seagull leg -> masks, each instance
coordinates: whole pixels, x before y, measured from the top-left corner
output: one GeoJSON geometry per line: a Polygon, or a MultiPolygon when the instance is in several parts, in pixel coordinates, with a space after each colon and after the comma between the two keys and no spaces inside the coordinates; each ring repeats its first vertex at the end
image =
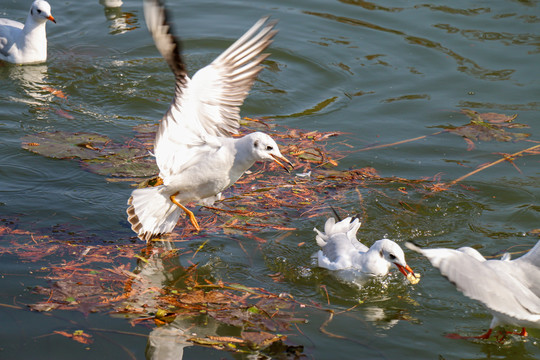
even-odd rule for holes
{"type": "Polygon", "coordinates": [[[507,332],[507,334],[514,334],[522,336],[528,336],[528,334],[525,328],[523,327],[521,331],[522,332],[507,332]]]}
{"type": "Polygon", "coordinates": [[[189,218],[192,224],[198,232],[199,230],[200,232],[200,227],[193,213],[188,209],[177,201],[175,197],[180,193],[176,191],[176,193],[170,196],[170,200],[184,211],[189,218]]]}
{"type": "Polygon", "coordinates": [[[483,339],[488,339],[491,335],[492,331],[491,327],[487,332],[481,335],[472,337],[472,338],[483,339]]]}
{"type": "MultiPolygon", "coordinates": [[[[492,329],[490,328],[487,332],[481,335],[477,336],[462,336],[456,333],[452,333],[447,335],[445,335],[445,337],[453,339],[481,339],[485,340],[489,339],[492,333],[492,329]]],[[[521,332],[515,332],[507,331],[509,332],[501,331],[499,334],[501,335],[497,339],[498,342],[502,342],[505,338],[507,334],[514,334],[522,336],[528,336],[528,334],[525,328],[522,328],[521,332]]]]}
{"type": "Polygon", "coordinates": [[[502,343],[502,342],[506,337],[509,334],[513,334],[521,336],[528,336],[528,334],[525,328],[523,327],[521,331],[522,332],[510,331],[506,331],[502,330],[500,333],[501,335],[499,339],[498,338],[498,342],[502,343]]]}

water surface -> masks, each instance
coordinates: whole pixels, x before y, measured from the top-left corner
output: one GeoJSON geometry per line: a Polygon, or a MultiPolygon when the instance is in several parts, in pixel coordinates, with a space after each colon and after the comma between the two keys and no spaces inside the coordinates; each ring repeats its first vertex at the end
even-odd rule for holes
{"type": "MultiPolygon", "coordinates": [[[[460,109],[519,115],[515,121],[529,125],[530,140],[540,141],[539,8],[538,1],[371,2],[363,1],[169,1],[177,34],[181,36],[190,74],[208,63],[264,14],[279,19],[279,33],[270,49],[271,55],[242,110],[242,116],[274,118],[281,125],[313,131],[343,131],[348,144],[358,148],[433,134],[445,126],[461,126],[470,121],[460,109]]],[[[48,63],[23,67],[0,64],[0,213],[4,225],[51,236],[67,229],[95,246],[106,243],[132,244],[133,237],[124,213],[131,188],[129,182],[107,182],[104,177],[84,171],[76,162],[45,158],[22,149],[21,137],[41,131],[96,132],[122,143],[134,137],[133,126],[157,122],[166,110],[173,93],[173,77],[156,50],[145,27],[141,1],[124,1],[120,8],[105,7],[105,2],[50,1],[57,24],[48,24],[49,54],[48,63]]],[[[299,301],[320,303],[337,312],[359,306],[334,318],[326,328],[335,338],[318,330],[328,318],[328,312],[305,310],[310,322],[289,338],[302,346],[308,358],[333,358],[370,359],[483,359],[487,358],[530,359],[540,356],[540,331],[531,330],[529,339],[512,339],[504,344],[445,339],[447,333],[481,334],[492,319],[482,306],[460,294],[424,259],[406,250],[407,262],[423,276],[418,286],[407,285],[396,275],[385,280],[388,285],[361,290],[336,282],[330,274],[312,265],[311,254],[317,250],[312,227],[322,227],[331,210],[315,218],[290,218],[291,232],[268,230],[255,234],[267,241],[262,245],[241,234],[201,237],[186,246],[196,249],[206,240],[210,240],[197,255],[200,266],[210,263],[214,277],[292,295],[299,301]],[[281,282],[268,275],[282,273],[281,282]]],[[[490,256],[517,244],[530,249],[538,240],[540,214],[539,157],[531,155],[515,159],[516,167],[506,161],[476,174],[446,191],[427,196],[421,191],[398,192],[393,184],[374,186],[348,192],[344,203],[330,203],[346,213],[363,215],[359,237],[368,245],[385,236],[402,244],[409,239],[426,246],[472,246],[490,256]]],[[[127,319],[96,313],[61,311],[42,313],[27,311],[25,305],[43,299],[31,289],[48,285],[39,269],[71,259],[68,254],[44,261],[27,262],[12,254],[2,254],[0,303],[23,308],[0,307],[0,358],[92,359],[114,355],[120,358],[152,358],[145,350],[154,327],[132,327],[127,319]],[[52,333],[74,329],[108,329],[108,336],[96,335],[92,344],[84,345],[52,333]]],[[[338,170],[371,166],[382,176],[415,179],[439,177],[441,181],[451,181],[486,163],[535,145],[530,142],[478,141],[472,151],[460,136],[443,134],[400,145],[350,154],[339,162],[338,170]]],[[[191,345],[184,350],[184,359],[236,357],[230,353],[191,345]]],[[[0,15],[24,21],[29,2],[3,0],[0,15]]],[[[190,256],[177,259],[187,267],[190,256]]],[[[228,334],[216,324],[218,334],[228,334]]],[[[135,269],[136,259],[127,265],[135,269]]]]}

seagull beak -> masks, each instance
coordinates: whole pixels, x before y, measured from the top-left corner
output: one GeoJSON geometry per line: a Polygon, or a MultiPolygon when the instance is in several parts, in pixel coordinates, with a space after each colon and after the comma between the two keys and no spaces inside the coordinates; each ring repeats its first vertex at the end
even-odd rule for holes
{"type": "Polygon", "coordinates": [[[47,19],[55,23],[56,23],[56,22],[53,16],[51,15],[47,17],[47,19]]]}
{"type": "Polygon", "coordinates": [[[401,273],[406,277],[408,276],[407,272],[411,273],[414,277],[415,276],[413,270],[407,265],[403,266],[397,263],[394,263],[398,268],[401,273]]]}
{"type": "Polygon", "coordinates": [[[275,162],[289,173],[290,173],[290,171],[281,161],[285,162],[288,165],[293,169],[293,165],[292,164],[289,160],[284,157],[275,155],[273,154],[269,154],[273,157],[274,161],[275,162]]]}

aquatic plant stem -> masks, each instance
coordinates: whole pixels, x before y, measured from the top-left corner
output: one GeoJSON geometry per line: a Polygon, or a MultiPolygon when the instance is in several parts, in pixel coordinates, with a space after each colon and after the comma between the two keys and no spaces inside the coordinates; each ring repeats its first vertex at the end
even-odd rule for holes
{"type": "Polygon", "coordinates": [[[352,151],[353,152],[359,152],[372,150],[377,149],[394,146],[423,139],[432,136],[438,135],[442,133],[446,132],[446,130],[442,130],[428,135],[425,135],[414,138],[403,140],[388,144],[384,144],[372,146],[352,151]]]}
{"type": "Polygon", "coordinates": [[[515,157],[520,156],[524,153],[532,151],[536,149],[540,148],[540,144],[538,144],[534,146],[520,151],[515,153],[508,156],[505,156],[493,162],[484,165],[452,181],[447,184],[448,187],[452,186],[468,177],[486,169],[492,166],[508,160],[515,157]]]}

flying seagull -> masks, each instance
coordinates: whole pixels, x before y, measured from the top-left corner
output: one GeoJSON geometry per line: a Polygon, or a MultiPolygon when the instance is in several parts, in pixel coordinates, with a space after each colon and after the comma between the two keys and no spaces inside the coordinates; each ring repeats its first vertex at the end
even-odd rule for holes
{"type": "Polygon", "coordinates": [[[271,43],[276,33],[275,24],[266,17],[261,19],[209,65],[201,69],[190,79],[181,55],[181,44],[173,35],[167,11],[161,0],[144,0],[144,13],[147,25],[157,48],[175,75],[175,92],[173,101],[160,123],[154,143],[154,153],[163,185],[134,190],[128,202],[128,220],[140,238],[147,241],[156,236],[172,231],[183,211],[187,215],[195,228],[200,231],[195,215],[183,204],[194,201],[205,204],[211,204],[220,197],[221,192],[236,182],[255,162],[269,160],[289,171],[286,165],[293,166],[281,153],[277,144],[268,134],[255,132],[242,137],[232,137],[238,133],[241,106],[262,67],[262,63],[269,54],[261,54],[271,43]]]}
{"type": "Polygon", "coordinates": [[[528,253],[514,260],[510,260],[510,254],[505,254],[501,260],[487,260],[475,249],[468,247],[463,247],[456,250],[444,248],[424,249],[408,242],[407,247],[426,256],[431,263],[436,268],[466,296],[480,302],[494,315],[487,333],[474,338],[486,339],[490,337],[493,328],[505,324],[522,327],[520,335],[527,336],[526,327],[540,328],[540,240],[528,253]]]}

